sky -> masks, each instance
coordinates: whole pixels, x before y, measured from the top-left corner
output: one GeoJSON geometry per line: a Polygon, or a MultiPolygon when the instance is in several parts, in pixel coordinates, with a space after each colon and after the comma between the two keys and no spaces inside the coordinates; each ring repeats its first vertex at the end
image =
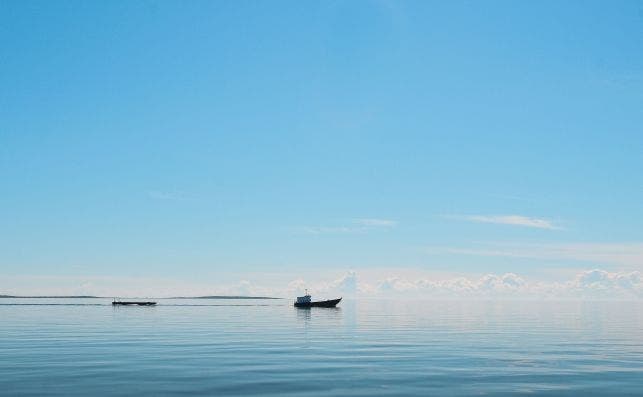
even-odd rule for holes
{"type": "Polygon", "coordinates": [[[294,295],[306,287],[321,294],[417,294],[524,293],[539,295],[560,291],[643,298],[643,5],[636,1],[486,1],[274,1],[139,1],[0,1],[0,294],[58,293],[180,295],[231,293],[294,295]]]}

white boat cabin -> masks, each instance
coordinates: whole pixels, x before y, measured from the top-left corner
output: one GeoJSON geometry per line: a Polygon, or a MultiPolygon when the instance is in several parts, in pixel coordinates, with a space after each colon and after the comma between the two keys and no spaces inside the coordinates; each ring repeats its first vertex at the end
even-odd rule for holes
{"type": "Polygon", "coordinates": [[[307,289],[306,291],[306,295],[299,297],[297,297],[297,303],[310,303],[311,301],[311,296],[307,293],[307,289]]]}

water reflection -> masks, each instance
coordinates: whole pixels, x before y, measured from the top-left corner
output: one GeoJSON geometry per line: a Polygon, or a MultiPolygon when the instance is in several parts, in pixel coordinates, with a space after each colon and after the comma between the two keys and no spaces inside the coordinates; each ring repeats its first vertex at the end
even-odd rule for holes
{"type": "Polygon", "coordinates": [[[308,324],[311,318],[311,308],[304,308],[294,307],[298,320],[303,321],[307,324],[308,324]]]}
{"type": "MultiPolygon", "coordinates": [[[[152,396],[185,393],[213,395],[278,395],[290,394],[315,396],[376,395],[457,395],[525,393],[559,395],[638,395],[643,385],[643,302],[492,302],[345,300],[337,308],[297,308],[283,301],[232,302],[228,301],[161,301],[157,307],[115,307],[83,305],[110,301],[61,301],[78,306],[0,306],[0,390],[7,395],[116,395],[133,389],[152,396]],[[319,382],[320,376],[334,381],[319,382]]],[[[53,303],[46,300],[32,303],[53,303]]]]}
{"type": "Polygon", "coordinates": [[[294,307],[293,310],[295,310],[298,321],[303,321],[307,324],[310,323],[312,319],[321,323],[333,323],[333,322],[337,325],[341,324],[343,311],[341,307],[326,308],[318,307],[310,307],[306,308],[298,307],[294,307]]]}

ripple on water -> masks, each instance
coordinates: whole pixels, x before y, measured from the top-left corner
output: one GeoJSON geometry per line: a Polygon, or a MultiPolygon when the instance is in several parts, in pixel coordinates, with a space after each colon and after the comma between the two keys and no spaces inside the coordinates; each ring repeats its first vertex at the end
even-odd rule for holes
{"type": "Polygon", "coordinates": [[[462,395],[527,393],[541,395],[637,395],[643,386],[643,304],[636,302],[627,305],[605,302],[589,306],[576,302],[543,303],[481,302],[445,302],[343,301],[339,309],[300,310],[283,303],[246,302],[242,305],[225,302],[203,305],[193,301],[161,301],[157,307],[134,307],[112,308],[108,301],[84,300],[54,306],[49,300],[22,307],[10,302],[0,305],[0,389],[9,395],[121,395],[144,394],[269,395],[348,396],[387,395],[462,395]]]}

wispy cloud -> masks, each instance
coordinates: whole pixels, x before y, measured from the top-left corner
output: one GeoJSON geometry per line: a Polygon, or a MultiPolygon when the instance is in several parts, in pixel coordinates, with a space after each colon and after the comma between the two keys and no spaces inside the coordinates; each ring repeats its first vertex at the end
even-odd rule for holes
{"type": "Polygon", "coordinates": [[[504,257],[547,260],[564,261],[575,261],[586,262],[601,265],[611,265],[630,268],[641,268],[643,264],[643,243],[569,243],[547,244],[499,243],[488,243],[477,245],[473,247],[429,247],[429,253],[446,253],[479,256],[504,257]]]}
{"type": "Polygon", "coordinates": [[[561,228],[552,221],[547,219],[537,218],[520,215],[447,215],[446,218],[477,223],[486,223],[506,225],[553,230],[560,230],[561,228]]]}
{"type": "Polygon", "coordinates": [[[309,226],[302,228],[306,233],[313,234],[339,234],[364,233],[374,230],[383,230],[392,228],[397,225],[397,221],[387,219],[373,218],[356,218],[347,223],[342,225],[324,226],[309,226]]]}
{"type": "Polygon", "coordinates": [[[355,233],[360,232],[365,230],[360,228],[345,226],[307,226],[303,228],[304,232],[311,234],[334,234],[351,233],[355,233]]]}
{"type": "Polygon", "coordinates": [[[362,218],[360,219],[355,219],[352,221],[356,224],[369,227],[393,227],[397,225],[397,221],[385,219],[369,218],[362,218]]]}

